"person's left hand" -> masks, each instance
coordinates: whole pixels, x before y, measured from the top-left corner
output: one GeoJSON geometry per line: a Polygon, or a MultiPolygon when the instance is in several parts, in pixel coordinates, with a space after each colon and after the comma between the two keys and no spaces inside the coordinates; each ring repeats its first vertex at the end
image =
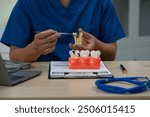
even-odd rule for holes
{"type": "Polygon", "coordinates": [[[91,51],[95,49],[95,42],[96,44],[95,40],[96,42],[96,37],[95,37],[89,33],[86,32],[81,29],[78,29],[80,30],[78,31],[83,33],[82,40],[82,44],[80,45],[71,44],[69,45],[72,50],[80,50],[78,51],[83,50],[87,50],[91,51]]]}

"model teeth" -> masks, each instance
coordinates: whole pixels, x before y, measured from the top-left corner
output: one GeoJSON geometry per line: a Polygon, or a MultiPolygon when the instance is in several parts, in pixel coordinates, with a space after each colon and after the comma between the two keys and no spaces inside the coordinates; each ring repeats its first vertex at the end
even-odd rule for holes
{"type": "Polygon", "coordinates": [[[72,33],[75,40],[78,34],[77,33],[72,33]]]}
{"type": "Polygon", "coordinates": [[[91,51],[91,57],[96,58],[100,57],[101,53],[100,51],[93,51],[95,50],[91,51]]]}
{"type": "Polygon", "coordinates": [[[75,56],[73,52],[74,51],[69,51],[70,57],[75,58],[75,56]]]}
{"type": "Polygon", "coordinates": [[[79,57],[80,52],[77,50],[75,52],[75,56],[78,57],[79,57]]]}
{"type": "Polygon", "coordinates": [[[82,44],[82,39],[83,33],[81,32],[78,33],[80,34],[74,33],[73,32],[73,36],[75,41],[75,45],[79,45],[82,44]]]}
{"type": "Polygon", "coordinates": [[[90,52],[89,50],[83,50],[79,52],[78,50],[74,50],[76,51],[73,50],[71,51],[69,51],[70,56],[73,58],[80,57],[78,56],[85,58],[89,57],[91,54],[91,57],[95,58],[99,58],[101,54],[101,52],[99,51],[94,51],[94,50],[90,52]]]}
{"type": "Polygon", "coordinates": [[[74,51],[74,50],[70,51],[69,52],[70,56],[73,58],[79,57],[79,53],[81,53],[77,50],[74,51]]]}
{"type": "Polygon", "coordinates": [[[89,57],[90,51],[86,50],[86,51],[82,50],[80,53],[80,56],[84,58],[85,58],[89,57]]]}

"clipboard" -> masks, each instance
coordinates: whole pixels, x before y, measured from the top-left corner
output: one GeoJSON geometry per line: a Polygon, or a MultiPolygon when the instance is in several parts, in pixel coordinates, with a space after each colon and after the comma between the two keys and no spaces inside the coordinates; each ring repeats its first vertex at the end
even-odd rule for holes
{"type": "Polygon", "coordinates": [[[69,69],[68,62],[66,61],[51,61],[51,63],[49,65],[49,71],[48,78],[51,79],[90,79],[105,78],[113,78],[113,74],[109,71],[102,61],[101,60],[101,64],[100,69],[69,69]]]}

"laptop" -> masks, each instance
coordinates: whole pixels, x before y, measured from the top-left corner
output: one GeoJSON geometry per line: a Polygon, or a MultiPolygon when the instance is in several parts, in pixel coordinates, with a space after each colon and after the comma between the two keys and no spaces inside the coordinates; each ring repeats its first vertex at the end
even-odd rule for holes
{"type": "Polygon", "coordinates": [[[28,80],[37,76],[41,74],[41,71],[24,70],[14,70],[14,72],[8,72],[7,68],[6,68],[3,60],[2,59],[1,54],[0,56],[0,86],[12,86],[28,80]]]}

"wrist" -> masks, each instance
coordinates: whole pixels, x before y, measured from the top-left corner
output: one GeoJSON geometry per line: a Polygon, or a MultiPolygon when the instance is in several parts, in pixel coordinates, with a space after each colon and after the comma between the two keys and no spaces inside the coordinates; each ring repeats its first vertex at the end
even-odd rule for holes
{"type": "Polygon", "coordinates": [[[32,56],[30,57],[34,59],[35,62],[36,60],[36,59],[40,57],[41,54],[38,50],[37,46],[36,46],[33,42],[29,44],[26,48],[26,50],[29,51],[27,52],[31,54],[28,54],[32,56]]]}

